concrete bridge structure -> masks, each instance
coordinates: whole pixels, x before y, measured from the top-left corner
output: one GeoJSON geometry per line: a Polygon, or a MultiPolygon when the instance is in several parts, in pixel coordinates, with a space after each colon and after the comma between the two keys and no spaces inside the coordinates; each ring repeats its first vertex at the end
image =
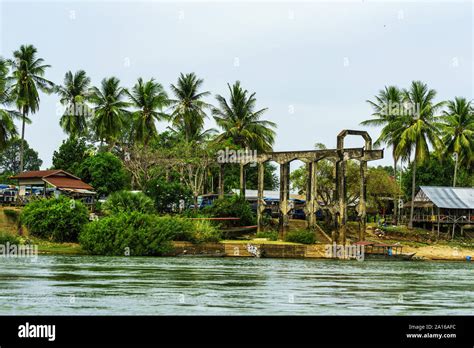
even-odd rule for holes
{"type": "MultiPolygon", "coordinates": [[[[316,224],[316,214],[320,207],[317,198],[318,179],[317,174],[318,161],[325,159],[332,160],[335,164],[336,175],[335,180],[335,202],[334,209],[336,213],[336,225],[332,237],[332,241],[341,244],[346,244],[347,203],[346,186],[346,163],[350,160],[357,160],[360,164],[360,196],[358,210],[361,226],[359,234],[359,240],[364,240],[366,221],[366,182],[367,162],[383,158],[383,150],[372,150],[372,139],[367,132],[355,130],[342,130],[337,137],[337,149],[331,149],[300,151],[290,151],[262,153],[257,156],[258,174],[258,195],[257,218],[258,229],[261,230],[265,205],[263,194],[264,188],[264,163],[274,161],[280,165],[280,173],[279,228],[281,233],[285,233],[289,226],[289,213],[291,209],[289,197],[290,191],[290,163],[295,160],[299,160],[305,163],[308,174],[308,179],[306,193],[306,219],[308,228],[314,228],[316,224]],[[365,146],[361,148],[344,148],[344,140],[347,135],[361,136],[365,142],[365,146]]],[[[251,162],[242,162],[240,166],[240,193],[245,196],[245,168],[251,162]]],[[[224,167],[221,163],[219,175],[219,195],[224,196],[223,178],[224,174],[224,167]]]]}

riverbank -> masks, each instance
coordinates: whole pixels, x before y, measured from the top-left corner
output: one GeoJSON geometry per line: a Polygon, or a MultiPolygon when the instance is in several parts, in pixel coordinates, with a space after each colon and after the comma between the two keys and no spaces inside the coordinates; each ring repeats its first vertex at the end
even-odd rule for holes
{"type": "MultiPolygon", "coordinates": [[[[166,256],[213,257],[255,257],[255,250],[259,250],[264,252],[263,257],[270,258],[295,258],[324,259],[328,258],[326,254],[327,244],[316,244],[308,245],[275,241],[268,241],[260,239],[253,240],[226,240],[216,243],[209,243],[195,244],[188,242],[173,242],[174,246],[174,250],[166,256]]],[[[474,249],[451,245],[445,245],[441,244],[433,245],[409,245],[400,243],[403,247],[403,253],[415,253],[415,260],[446,261],[466,261],[467,256],[474,257],[474,249]]],[[[78,243],[54,243],[34,238],[29,241],[33,244],[38,245],[38,253],[41,255],[83,255],[87,254],[78,243]]]]}

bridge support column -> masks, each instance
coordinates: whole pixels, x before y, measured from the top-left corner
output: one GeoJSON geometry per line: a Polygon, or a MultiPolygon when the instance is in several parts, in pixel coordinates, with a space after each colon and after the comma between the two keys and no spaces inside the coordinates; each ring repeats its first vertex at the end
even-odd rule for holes
{"type": "Polygon", "coordinates": [[[358,213],[360,220],[359,241],[365,240],[366,224],[367,219],[366,214],[366,202],[367,198],[366,189],[366,184],[367,162],[365,161],[360,161],[360,193],[358,213]]]}
{"type": "Polygon", "coordinates": [[[279,225],[280,233],[282,237],[287,230],[288,232],[289,224],[289,218],[288,214],[289,210],[289,176],[290,162],[280,164],[280,197],[279,208],[280,212],[279,217],[279,225]]]}
{"type": "Polygon", "coordinates": [[[306,194],[306,213],[307,227],[310,229],[315,227],[317,219],[316,217],[316,213],[319,208],[319,205],[317,199],[317,161],[307,163],[307,170],[308,176],[306,194]]]}
{"type": "Polygon", "coordinates": [[[257,209],[257,227],[258,225],[257,231],[259,232],[263,230],[263,216],[265,209],[265,204],[263,195],[264,187],[264,163],[258,163],[258,188],[257,209]]]}
{"type": "Polygon", "coordinates": [[[347,213],[346,190],[346,161],[342,158],[336,162],[336,189],[338,204],[338,211],[337,232],[333,238],[333,242],[339,243],[345,246],[346,240],[346,231],[347,213]]]}

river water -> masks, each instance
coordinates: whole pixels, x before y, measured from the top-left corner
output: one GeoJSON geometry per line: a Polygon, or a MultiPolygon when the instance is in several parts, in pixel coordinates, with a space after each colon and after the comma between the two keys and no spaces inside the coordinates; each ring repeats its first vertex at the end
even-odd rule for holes
{"type": "Polygon", "coordinates": [[[421,315],[474,314],[474,263],[434,262],[360,261],[235,258],[203,258],[181,257],[172,258],[72,256],[42,256],[35,259],[0,258],[0,315],[229,315],[421,315]]]}

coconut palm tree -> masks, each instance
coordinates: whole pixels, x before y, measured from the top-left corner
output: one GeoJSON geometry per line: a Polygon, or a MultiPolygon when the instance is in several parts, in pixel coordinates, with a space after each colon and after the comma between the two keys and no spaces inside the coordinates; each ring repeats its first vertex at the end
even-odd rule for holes
{"type": "Polygon", "coordinates": [[[469,166],[474,163],[474,112],[472,103],[464,98],[457,97],[452,101],[447,101],[447,109],[443,113],[442,120],[443,142],[446,148],[446,152],[449,154],[457,153],[459,157],[459,164],[463,164],[469,166]]]}
{"type": "Polygon", "coordinates": [[[126,91],[131,103],[137,110],[133,112],[132,116],[133,120],[132,133],[133,140],[143,143],[146,146],[150,140],[156,137],[158,133],[156,128],[155,121],[159,121],[167,118],[167,115],[162,112],[163,107],[168,106],[168,97],[162,85],[153,79],[145,82],[140,77],[134,86],[131,91],[126,91]]]}
{"type": "Polygon", "coordinates": [[[270,121],[261,120],[261,117],[267,108],[261,109],[256,111],[255,106],[256,102],[255,93],[249,94],[249,92],[241,87],[240,82],[236,81],[233,86],[228,85],[230,96],[229,102],[221,95],[216,96],[219,106],[218,108],[213,108],[212,112],[215,120],[218,126],[223,129],[223,133],[218,136],[216,140],[232,139],[235,144],[240,146],[254,149],[258,151],[271,151],[274,141],[276,124],[270,121]]]}
{"type": "Polygon", "coordinates": [[[212,107],[202,99],[211,94],[209,91],[199,92],[204,80],[198,78],[193,72],[185,75],[181,73],[176,85],[171,84],[171,89],[175,99],[170,99],[171,111],[170,119],[174,128],[183,131],[185,140],[188,142],[195,140],[198,135],[202,133],[206,116],[205,110],[212,107]]]}
{"type": "MultiPolygon", "coordinates": [[[[376,95],[374,101],[368,100],[367,101],[373,109],[372,118],[362,122],[359,124],[366,126],[370,126],[383,127],[379,136],[374,145],[377,146],[384,144],[392,147],[392,155],[394,163],[394,176],[396,181],[397,175],[397,165],[399,158],[395,151],[396,145],[399,140],[400,132],[397,131],[405,118],[407,111],[404,106],[402,93],[398,87],[394,86],[385,86],[385,88],[376,95]]],[[[394,206],[394,223],[397,224],[398,197],[395,197],[394,206]]]]}
{"type": "Polygon", "coordinates": [[[14,59],[9,60],[12,70],[12,75],[10,79],[13,82],[12,87],[12,94],[19,112],[22,114],[22,122],[20,158],[20,171],[23,171],[24,153],[24,147],[25,125],[28,121],[28,114],[38,112],[40,102],[39,91],[49,94],[52,92],[54,85],[52,82],[44,78],[45,70],[51,66],[45,64],[43,59],[37,57],[37,49],[32,45],[22,45],[19,50],[13,52],[14,59]]]}
{"type": "Polygon", "coordinates": [[[409,90],[405,89],[403,91],[404,102],[409,105],[410,114],[400,125],[397,136],[399,140],[396,146],[395,152],[397,156],[408,156],[413,152],[412,166],[413,164],[411,202],[409,228],[413,228],[414,199],[415,197],[416,179],[416,170],[417,166],[429,157],[430,149],[430,145],[438,150],[441,148],[440,133],[440,125],[439,118],[436,114],[444,104],[444,102],[435,103],[436,91],[428,88],[427,84],[420,81],[413,81],[409,90]]]}
{"type": "Polygon", "coordinates": [[[120,80],[114,76],[110,78],[104,78],[101,82],[101,88],[94,87],[90,90],[89,97],[90,102],[94,105],[94,114],[92,124],[95,133],[99,140],[108,144],[109,149],[113,147],[119,136],[128,114],[127,108],[130,104],[123,100],[126,95],[124,88],[120,87],[120,80]]]}
{"type": "Polygon", "coordinates": [[[11,99],[9,87],[8,82],[8,76],[9,68],[6,60],[0,57],[0,150],[6,148],[9,142],[13,137],[17,135],[17,131],[13,121],[13,117],[17,117],[18,113],[13,110],[9,110],[4,108],[11,103],[11,99]]]}
{"type": "Polygon", "coordinates": [[[65,74],[63,87],[59,85],[55,87],[55,91],[60,97],[60,103],[66,107],[66,109],[60,120],[60,124],[64,131],[72,138],[83,135],[86,130],[86,118],[91,112],[86,103],[89,87],[91,81],[84,70],[80,70],[73,74],[70,70],[65,74]]]}

